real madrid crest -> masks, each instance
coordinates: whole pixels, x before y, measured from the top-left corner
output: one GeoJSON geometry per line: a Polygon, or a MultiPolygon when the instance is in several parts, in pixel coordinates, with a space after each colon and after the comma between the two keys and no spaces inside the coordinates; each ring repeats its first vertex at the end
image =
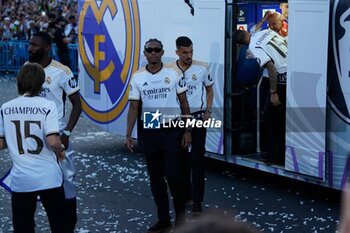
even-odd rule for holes
{"type": "Polygon", "coordinates": [[[330,82],[329,87],[331,91],[328,93],[331,107],[342,120],[350,124],[350,102],[346,94],[349,89],[349,72],[348,70],[350,63],[349,59],[344,59],[349,57],[349,50],[350,42],[349,38],[350,32],[349,22],[350,14],[350,1],[346,0],[334,0],[333,3],[332,17],[331,21],[332,43],[329,43],[333,45],[331,54],[335,54],[330,57],[329,61],[332,65],[328,76],[332,79],[338,79],[334,82],[330,82]]]}
{"type": "Polygon", "coordinates": [[[170,84],[170,81],[169,77],[166,77],[164,81],[165,84],[170,84]]]}
{"type": "Polygon", "coordinates": [[[45,81],[47,82],[45,83],[51,84],[52,80],[51,80],[50,76],[48,76],[45,81]]]}
{"type": "Polygon", "coordinates": [[[121,119],[118,117],[125,112],[125,108],[128,103],[128,91],[132,74],[137,70],[139,66],[141,33],[140,17],[138,5],[138,1],[94,0],[90,1],[84,0],[79,8],[78,33],[79,65],[81,64],[79,75],[79,80],[71,80],[70,84],[74,86],[81,82],[81,100],[83,111],[87,114],[90,119],[99,124],[114,124],[121,119]],[[115,36],[115,30],[122,31],[125,38],[124,43],[119,43],[115,36]]]}
{"type": "Polygon", "coordinates": [[[197,77],[194,73],[192,76],[192,80],[195,81],[197,80],[197,77]]]}

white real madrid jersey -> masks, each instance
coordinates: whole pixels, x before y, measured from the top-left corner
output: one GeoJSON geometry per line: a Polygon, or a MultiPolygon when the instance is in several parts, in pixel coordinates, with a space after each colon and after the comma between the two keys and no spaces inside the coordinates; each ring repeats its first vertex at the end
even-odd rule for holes
{"type": "Polygon", "coordinates": [[[8,147],[9,153],[13,162],[13,166],[11,170],[11,189],[16,192],[30,192],[58,187],[62,185],[62,173],[55,154],[46,142],[46,136],[52,134],[59,133],[58,117],[56,107],[54,103],[41,97],[27,97],[21,96],[2,105],[0,117],[0,137],[5,137],[8,147]]]}
{"type": "Polygon", "coordinates": [[[253,57],[257,59],[257,61],[262,68],[267,62],[272,61],[276,68],[277,72],[281,74],[287,72],[287,43],[285,39],[272,30],[268,29],[252,34],[249,46],[249,50],[253,55],[253,57]]]}
{"type": "Polygon", "coordinates": [[[188,101],[190,107],[191,113],[206,109],[206,93],[205,88],[210,86],[215,83],[210,75],[209,68],[208,64],[200,61],[193,60],[192,63],[186,70],[182,71],[178,65],[176,61],[168,65],[174,69],[178,72],[181,72],[183,77],[185,80],[188,91],[186,92],[188,101]]]}
{"type": "Polygon", "coordinates": [[[80,90],[78,85],[78,81],[71,71],[68,67],[53,59],[52,59],[51,63],[46,67],[44,69],[46,76],[45,82],[43,85],[43,90],[41,96],[47,99],[52,101],[56,104],[60,126],[61,129],[65,127],[65,123],[63,119],[65,115],[65,105],[66,95],[70,95],[80,90]]]}
{"type": "Polygon", "coordinates": [[[130,82],[129,100],[142,100],[142,112],[150,112],[159,110],[167,120],[175,119],[181,115],[181,111],[177,95],[185,92],[187,89],[185,82],[175,70],[165,67],[156,73],[152,73],[148,71],[144,66],[143,68],[134,73],[130,82]]]}

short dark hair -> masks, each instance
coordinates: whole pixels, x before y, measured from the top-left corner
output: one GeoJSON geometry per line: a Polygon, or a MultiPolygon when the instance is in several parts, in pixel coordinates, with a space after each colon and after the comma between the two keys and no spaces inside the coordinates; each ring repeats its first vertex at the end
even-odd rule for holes
{"type": "Polygon", "coordinates": [[[18,93],[21,95],[27,94],[32,97],[32,96],[36,96],[41,92],[42,86],[45,81],[45,74],[44,70],[40,65],[36,63],[32,63],[28,62],[22,66],[17,76],[17,83],[18,93]]]}
{"type": "Polygon", "coordinates": [[[243,44],[245,43],[244,39],[245,35],[246,32],[242,30],[235,30],[232,35],[232,37],[233,41],[237,44],[243,44]]]}
{"type": "Polygon", "coordinates": [[[176,41],[176,47],[178,48],[182,46],[184,47],[188,47],[192,45],[193,44],[190,38],[185,36],[181,36],[177,38],[176,41]]]}
{"type": "Polygon", "coordinates": [[[158,42],[163,50],[163,45],[161,41],[155,38],[153,38],[149,39],[149,40],[145,42],[144,47],[145,49],[146,47],[146,45],[151,42],[158,42]]]}
{"type": "Polygon", "coordinates": [[[40,31],[35,33],[31,36],[34,36],[39,37],[49,45],[51,46],[52,42],[51,36],[46,32],[44,31],[40,31]]]}

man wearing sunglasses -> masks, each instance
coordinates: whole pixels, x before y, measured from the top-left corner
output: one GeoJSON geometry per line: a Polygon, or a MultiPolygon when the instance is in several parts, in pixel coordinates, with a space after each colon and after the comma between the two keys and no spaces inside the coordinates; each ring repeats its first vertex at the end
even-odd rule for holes
{"type": "Polygon", "coordinates": [[[184,81],[178,73],[172,69],[164,66],[161,59],[164,53],[162,42],[156,39],[150,39],[145,43],[144,50],[144,54],[148,62],[148,64],[133,74],[130,84],[129,101],[130,102],[127,120],[127,129],[125,145],[133,153],[133,146],[132,131],[137,117],[140,104],[142,103],[142,110],[141,119],[145,122],[150,119],[148,116],[152,115],[151,119],[152,127],[144,126],[144,129],[138,134],[142,136],[145,157],[150,180],[151,189],[157,209],[157,213],[158,221],[148,229],[148,232],[163,232],[172,229],[171,218],[169,212],[169,203],[167,191],[167,183],[173,198],[173,202],[176,216],[175,223],[175,227],[183,222],[185,217],[185,209],[182,182],[180,159],[182,148],[188,147],[191,143],[191,132],[188,130],[182,130],[176,127],[165,127],[165,123],[176,122],[178,116],[189,116],[189,108],[186,96],[187,87],[184,81]],[[161,116],[163,121],[159,120],[161,116]],[[152,126],[156,123],[156,127],[152,126]]]}
{"type": "MultiPolygon", "coordinates": [[[[171,64],[172,67],[182,73],[182,77],[184,77],[187,86],[189,90],[186,92],[191,111],[191,115],[195,120],[204,121],[209,119],[212,112],[213,94],[213,90],[212,86],[214,82],[210,75],[208,63],[197,61],[192,59],[193,55],[193,44],[190,38],[185,36],[181,36],[176,39],[176,53],[179,59],[171,64]]],[[[186,203],[193,199],[192,214],[200,214],[202,211],[202,204],[204,196],[205,180],[204,160],[206,136],[206,130],[204,127],[192,129],[192,140],[191,151],[185,150],[184,162],[184,171],[185,197],[186,203]]]]}

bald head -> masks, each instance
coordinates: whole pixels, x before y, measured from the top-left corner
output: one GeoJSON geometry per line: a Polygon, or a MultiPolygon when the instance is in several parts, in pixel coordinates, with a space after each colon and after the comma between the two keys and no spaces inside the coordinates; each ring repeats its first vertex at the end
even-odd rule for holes
{"type": "Polygon", "coordinates": [[[277,32],[280,30],[283,24],[283,18],[281,14],[277,12],[270,13],[267,19],[268,24],[270,29],[277,32]]]}

